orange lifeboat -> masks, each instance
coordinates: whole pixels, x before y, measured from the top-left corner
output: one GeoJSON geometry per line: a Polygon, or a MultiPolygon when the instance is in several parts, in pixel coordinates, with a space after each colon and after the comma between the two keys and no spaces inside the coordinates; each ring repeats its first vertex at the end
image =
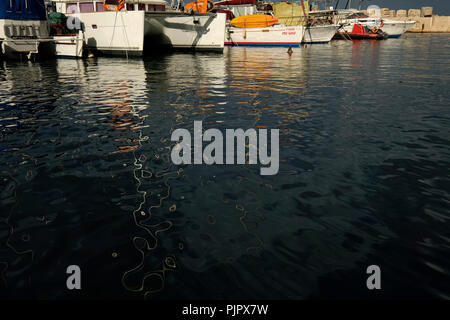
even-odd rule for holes
{"type": "Polygon", "coordinates": [[[269,27],[277,23],[278,23],[278,19],[276,17],[269,15],[258,14],[254,15],[250,15],[240,16],[230,21],[231,25],[235,27],[242,28],[260,28],[269,27]]]}

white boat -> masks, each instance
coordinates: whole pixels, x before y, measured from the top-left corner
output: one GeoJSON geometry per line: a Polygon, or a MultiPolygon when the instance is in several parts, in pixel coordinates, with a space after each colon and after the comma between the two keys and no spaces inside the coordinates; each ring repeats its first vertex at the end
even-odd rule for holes
{"type": "Polygon", "coordinates": [[[300,46],[303,40],[305,30],[305,26],[287,26],[277,24],[269,27],[257,28],[240,28],[229,26],[225,37],[225,45],[232,46],[275,46],[296,47],[300,46]]]}
{"type": "Polygon", "coordinates": [[[107,4],[114,3],[118,4],[124,2],[111,0],[104,1],[82,0],[52,0],[56,6],[56,11],[68,15],[68,24],[84,31],[85,44],[88,49],[114,55],[130,55],[141,56],[145,50],[152,51],[167,47],[178,49],[209,50],[223,51],[225,27],[225,14],[205,13],[187,13],[171,10],[166,10],[166,2],[161,0],[126,0],[123,8],[115,9],[107,4]]]}
{"type": "Polygon", "coordinates": [[[38,53],[40,40],[49,37],[49,26],[47,21],[44,0],[2,0],[0,3],[0,32],[1,54],[7,58],[17,58],[25,55],[29,58],[34,54],[38,53]]]}

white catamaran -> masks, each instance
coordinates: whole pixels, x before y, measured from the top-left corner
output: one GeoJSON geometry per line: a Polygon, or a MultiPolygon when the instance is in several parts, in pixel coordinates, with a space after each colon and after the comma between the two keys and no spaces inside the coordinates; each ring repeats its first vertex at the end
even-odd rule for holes
{"type": "Polygon", "coordinates": [[[141,56],[145,50],[149,52],[163,48],[202,50],[214,50],[223,51],[226,14],[218,13],[212,13],[184,12],[168,7],[165,1],[159,0],[107,0],[103,1],[87,0],[52,0],[56,5],[56,11],[65,14],[68,18],[68,26],[79,29],[84,31],[85,44],[88,49],[114,55],[130,55],[141,56]]]}

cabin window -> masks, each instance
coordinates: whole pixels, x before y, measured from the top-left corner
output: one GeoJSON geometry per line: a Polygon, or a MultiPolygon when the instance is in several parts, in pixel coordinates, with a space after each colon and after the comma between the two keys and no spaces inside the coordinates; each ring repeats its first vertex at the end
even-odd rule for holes
{"type": "Polygon", "coordinates": [[[130,11],[134,11],[135,9],[135,8],[134,4],[127,4],[127,10],[130,11]]]}
{"type": "Polygon", "coordinates": [[[81,13],[85,13],[94,12],[94,5],[91,1],[90,3],[80,3],[80,11],[81,13]]]}
{"type": "Polygon", "coordinates": [[[156,11],[165,11],[165,5],[155,5],[156,9],[156,11]]]}
{"type": "Polygon", "coordinates": [[[101,3],[97,2],[96,5],[96,11],[98,12],[102,12],[106,11],[105,7],[104,7],[103,3],[101,3]]]}
{"type": "Polygon", "coordinates": [[[66,13],[75,13],[79,12],[77,3],[67,3],[66,6],[66,13]]]}
{"type": "Polygon", "coordinates": [[[146,4],[138,4],[138,10],[141,11],[145,11],[146,10],[145,5],[146,4]]]}
{"type": "Polygon", "coordinates": [[[148,5],[148,10],[146,11],[156,11],[156,6],[154,5],[148,5]]]}

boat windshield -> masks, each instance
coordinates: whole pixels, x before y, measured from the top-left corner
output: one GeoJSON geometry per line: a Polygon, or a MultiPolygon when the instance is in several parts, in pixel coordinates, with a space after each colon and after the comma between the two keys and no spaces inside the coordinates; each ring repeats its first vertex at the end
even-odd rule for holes
{"type": "Polygon", "coordinates": [[[369,17],[368,16],[361,12],[358,12],[354,13],[347,17],[347,19],[365,18],[369,17]]]}

